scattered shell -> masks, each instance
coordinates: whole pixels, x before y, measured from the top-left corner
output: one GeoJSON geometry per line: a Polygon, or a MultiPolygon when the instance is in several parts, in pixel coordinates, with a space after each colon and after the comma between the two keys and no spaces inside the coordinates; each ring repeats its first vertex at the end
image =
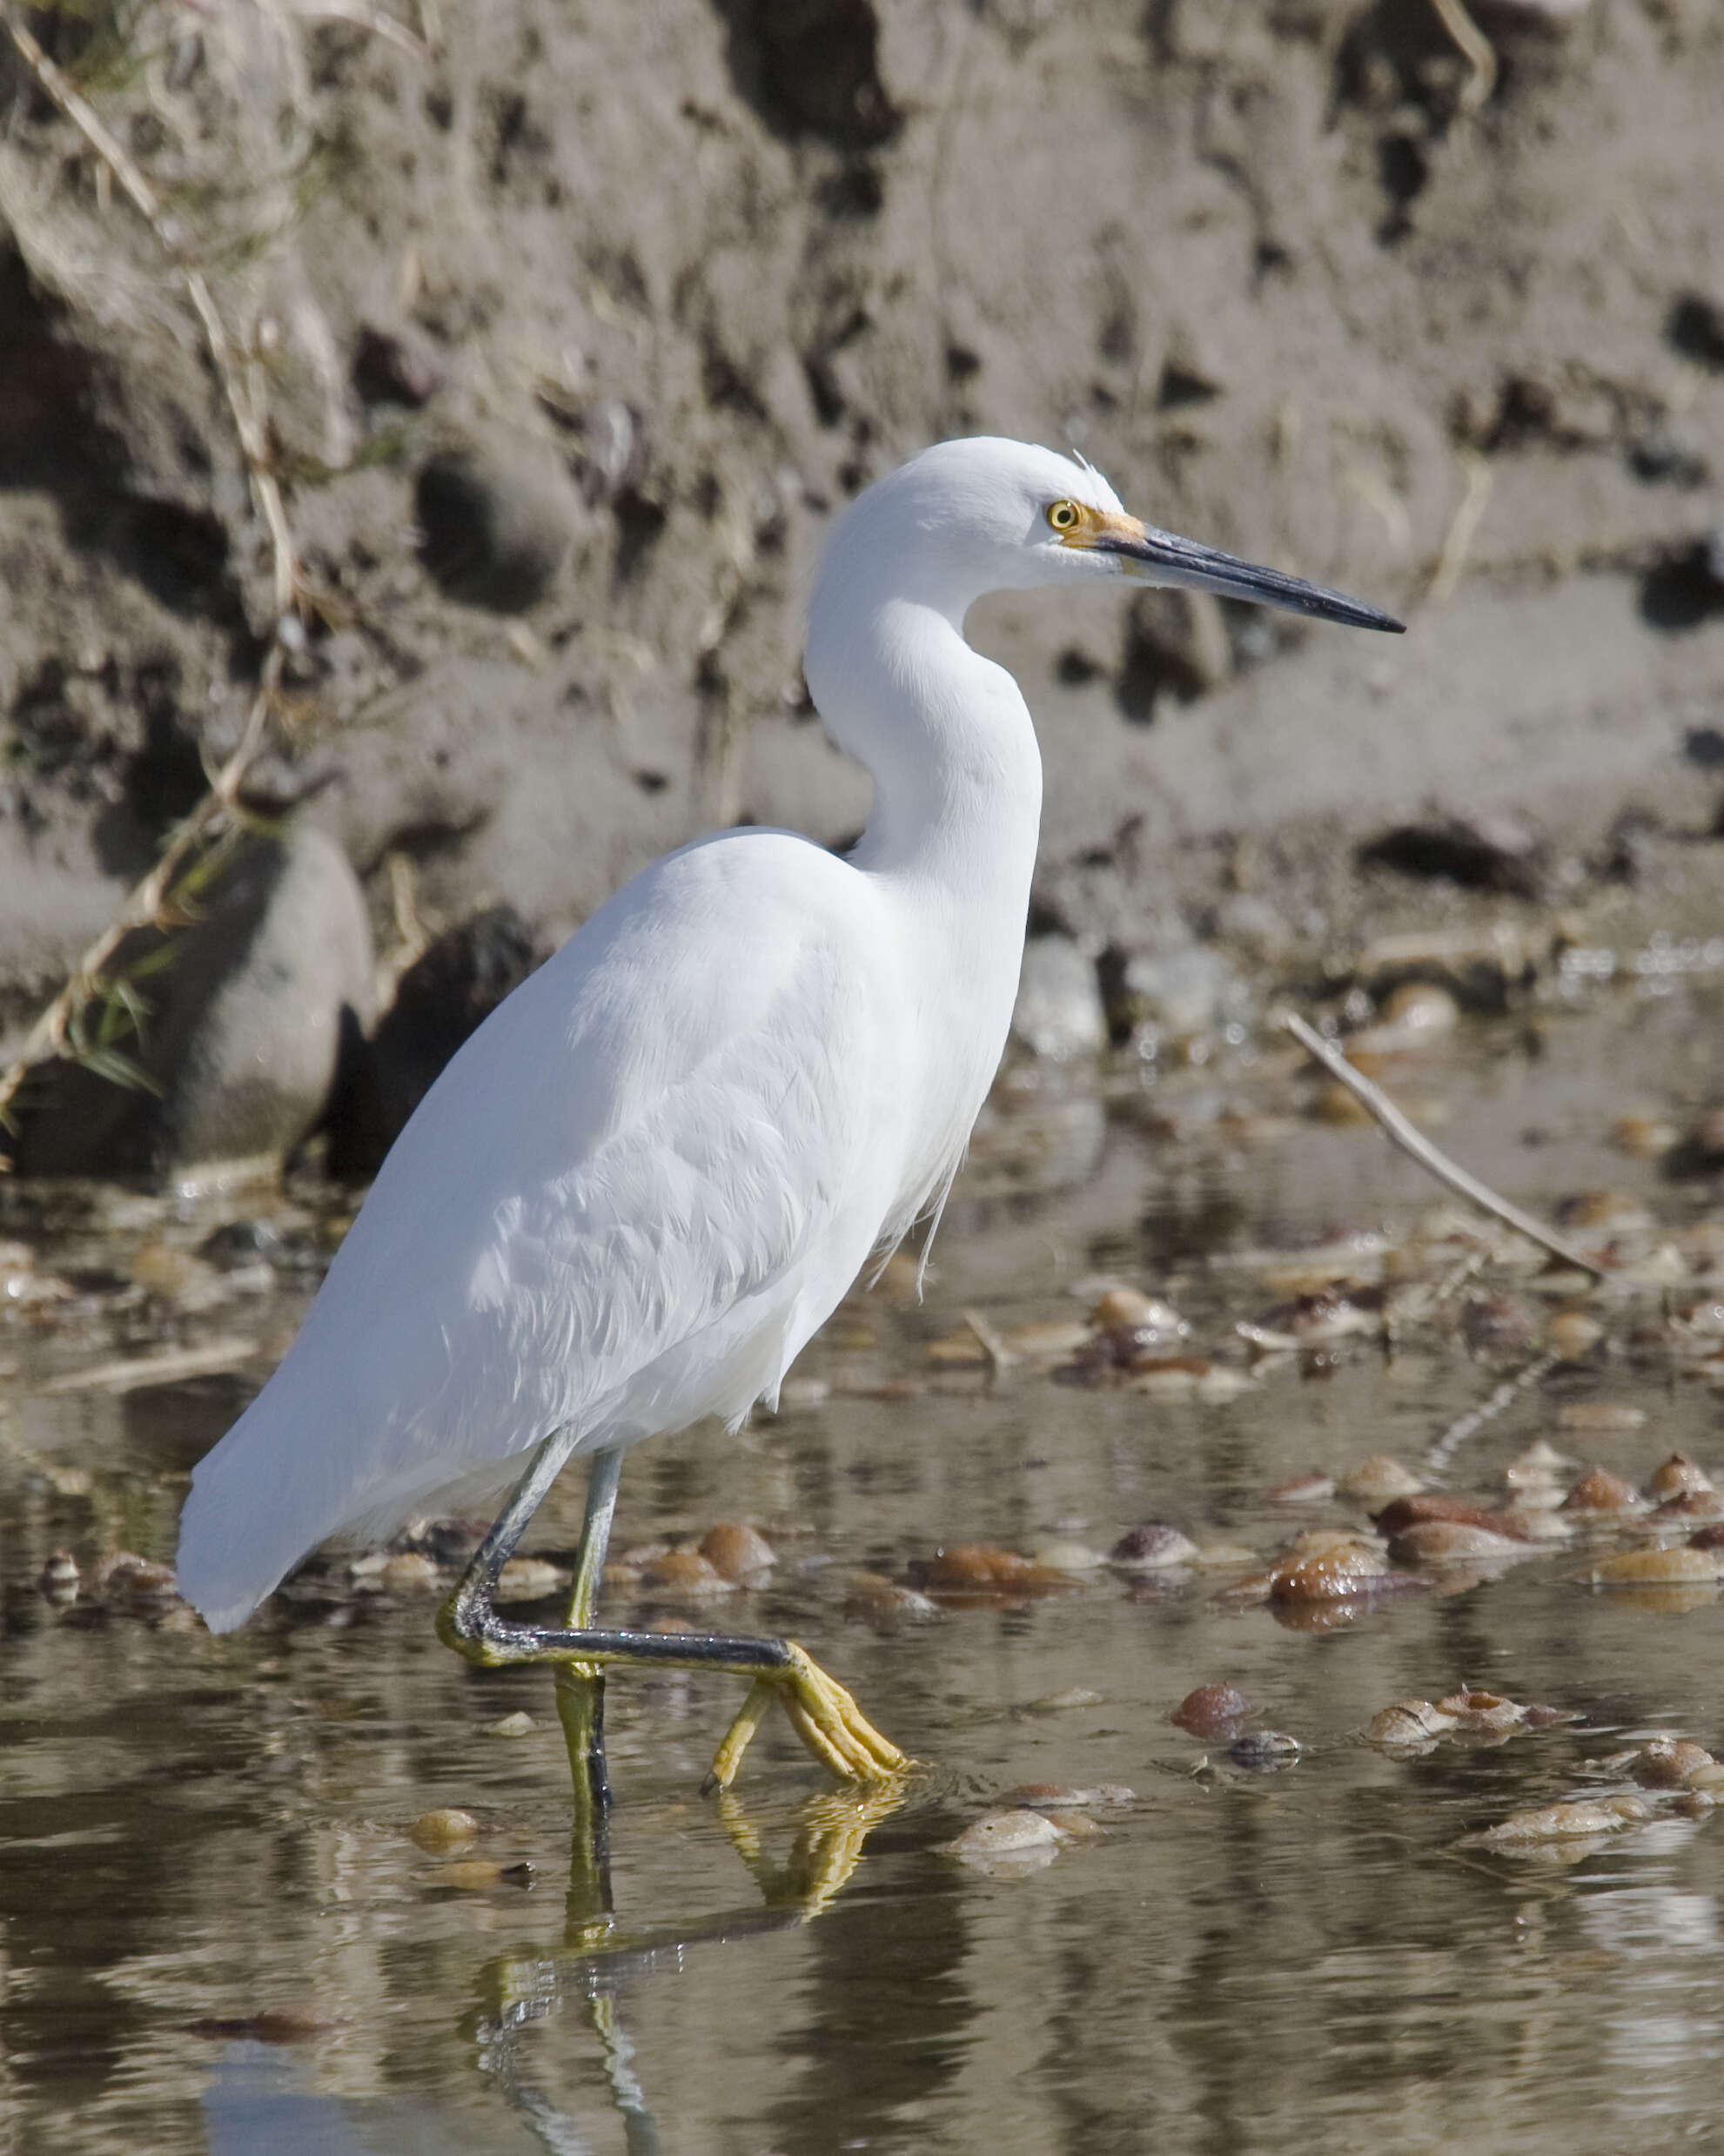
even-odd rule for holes
{"type": "Polygon", "coordinates": [[[1117,1541],[1109,1554],[1109,1562],[1122,1568],[1144,1571],[1165,1569],[1192,1562],[1197,1554],[1197,1545],[1181,1531],[1164,1522],[1148,1521],[1130,1530],[1117,1541]]]}
{"type": "Polygon", "coordinates": [[[1715,1485],[1694,1460],[1680,1453],[1674,1453],[1654,1471],[1647,1482],[1647,1494],[1656,1501],[1666,1502],[1687,1494],[1714,1494],[1715,1485]]]}
{"type": "Polygon", "coordinates": [[[1030,1552],[1033,1562],[1069,1574],[1081,1574],[1098,1570],[1107,1564],[1108,1559],[1103,1553],[1084,1543],[1070,1538],[1056,1538],[1036,1543],[1030,1552]]]}
{"type": "Polygon", "coordinates": [[[1090,1708],[1104,1703],[1104,1695],[1090,1687],[1073,1686],[1026,1703],[1017,1709],[1018,1714],[1041,1716],[1090,1708]]]}
{"type": "Polygon", "coordinates": [[[481,1830],[480,1821],[471,1813],[453,1807],[427,1810],[414,1820],[407,1830],[410,1838],[421,1848],[433,1852],[468,1847],[478,1838],[481,1830]]]}
{"type": "Polygon", "coordinates": [[[1455,1728],[1455,1718],[1426,1699],[1407,1698],[1392,1703],[1373,1716],[1365,1733],[1367,1742],[1385,1750],[1424,1750],[1455,1728]]]}
{"type": "Polygon", "coordinates": [[[1275,1602],[1321,1602],[1370,1594],[1405,1584],[1407,1576],[1389,1575],[1384,1557],[1372,1545],[1346,1541],[1276,1566],[1269,1577],[1269,1599],[1275,1602]]]}
{"type": "Polygon", "coordinates": [[[699,1545],[700,1554],[725,1580],[738,1583],[757,1582],[776,1564],[775,1554],[768,1541],[755,1528],[744,1522],[719,1522],[708,1530],[699,1545]]]}
{"type": "Polygon", "coordinates": [[[960,1544],[937,1548],[931,1558],[914,1562],[908,1568],[911,1584],[938,1595],[1023,1596],[1068,1591],[1076,1584],[1070,1576],[1002,1548],[984,1544],[960,1544]]]}
{"type": "Polygon", "coordinates": [[[552,1595],[568,1584],[572,1575],[564,1568],[534,1557],[511,1558],[502,1568],[493,1598],[499,1603],[537,1602],[552,1595]]]}
{"type": "Polygon", "coordinates": [[[1611,1835],[1647,1819],[1651,1812],[1643,1800],[1625,1795],[1598,1800],[1582,1800],[1515,1811],[1496,1826],[1470,1838],[1485,1846],[1509,1850],[1570,1838],[1611,1835]]]}
{"type": "Polygon", "coordinates": [[[1493,1531],[1501,1530],[1502,1515],[1470,1499],[1439,1492],[1423,1492],[1392,1501],[1372,1515],[1372,1523],[1383,1535],[1392,1537],[1419,1523],[1439,1521],[1461,1523],[1493,1531]]]}
{"type": "Polygon", "coordinates": [[[146,1559],[131,1551],[120,1550],[104,1555],[92,1569],[89,1581],[90,1592],[127,1613],[144,1617],[159,1615],[179,1602],[177,1578],[171,1567],[146,1559]]]}
{"type": "Polygon", "coordinates": [[[1314,1470],[1305,1474],[1291,1478],[1271,1488],[1267,1494],[1269,1501],[1280,1504],[1310,1504],[1327,1501],[1335,1493],[1336,1486],[1332,1479],[1314,1470]]]}
{"type": "Polygon", "coordinates": [[[1005,1793],[1003,1802],[1005,1805],[1039,1811],[1119,1808],[1136,1803],[1136,1792],[1124,1785],[1103,1784],[1083,1788],[1052,1783],[1026,1783],[1005,1793]]]}
{"type": "Polygon", "coordinates": [[[1682,1136],[1676,1125],[1655,1115],[1624,1115],[1612,1124],[1608,1141],[1614,1149],[1634,1159],[1655,1159],[1674,1149],[1682,1136]]]}
{"type": "Polygon", "coordinates": [[[415,1552],[405,1552],[388,1556],[376,1575],[385,1592],[401,1595],[435,1591],[441,1583],[441,1576],[436,1565],[426,1555],[415,1552]]]}
{"type": "Polygon", "coordinates": [[[1392,1456],[1375,1454],[1356,1463],[1336,1479],[1335,1488],[1339,1494],[1366,1505],[1379,1505],[1417,1493],[1424,1488],[1421,1479],[1392,1456]]]}
{"type": "MultiPolygon", "coordinates": [[[[1557,1427],[1567,1431],[1590,1433],[1627,1432],[1642,1427],[1647,1420],[1647,1411],[1620,1403],[1602,1400],[1568,1402],[1557,1411],[1557,1427]]],[[[1550,1458],[1556,1466],[1566,1465],[1553,1452],[1550,1458]]]]}
{"type": "Polygon", "coordinates": [[[1193,1689],[1171,1714],[1168,1719],[1194,1736],[1209,1743],[1233,1737],[1251,1710],[1250,1700],[1238,1687],[1221,1680],[1193,1689]]]}
{"type": "Polygon", "coordinates": [[[1302,1750],[1296,1738],[1284,1733],[1265,1730],[1244,1734],[1235,1738],[1228,1747],[1227,1756],[1231,1764],[1250,1771],[1272,1770],[1295,1763],[1302,1750]]]}
{"type": "Polygon", "coordinates": [[[691,1600],[717,1599],[735,1592],[735,1587],[699,1550],[670,1550],[643,1566],[639,1575],[640,1585],[647,1590],[668,1594],[691,1600]]]}
{"type": "Polygon", "coordinates": [[[1090,1327],[1110,1333],[1124,1332],[1149,1333],[1170,1340],[1186,1338],[1191,1328],[1171,1305],[1164,1300],[1129,1286],[1115,1286],[1103,1293],[1089,1313],[1090,1327]]]}
{"type": "Polygon", "coordinates": [[[37,1582],[38,1591],[47,1601],[60,1605],[69,1604],[77,1599],[80,1589],[81,1575],[75,1559],[70,1551],[61,1548],[52,1552],[44,1564],[37,1582]]]}
{"type": "Polygon", "coordinates": [[[1586,1313],[1575,1310],[1561,1310],[1553,1314],[1546,1325],[1545,1338],[1547,1349],[1566,1360],[1578,1360],[1591,1351],[1604,1336],[1604,1325],[1586,1313]]]}
{"type": "Polygon", "coordinates": [[[924,1623],[940,1616],[938,1606],[927,1595],[882,1575],[863,1569],[849,1574],[845,1585],[844,1615],[850,1619],[867,1623],[882,1632],[891,1632],[906,1623],[924,1623]]]}
{"type": "Polygon", "coordinates": [[[1637,1492],[1623,1478],[1600,1466],[1589,1468],[1570,1489],[1561,1506],[1564,1511],[1609,1515],[1639,1510],[1642,1504],[1637,1492]]]}
{"type": "Polygon", "coordinates": [[[950,1842],[935,1845],[938,1850],[970,1867],[996,1876],[1010,1876],[1038,1869],[1051,1862],[1069,1837],[1066,1830],[1036,1810],[1020,1809],[991,1810],[981,1816],[950,1842]]]}
{"type": "Polygon", "coordinates": [[[1388,1555],[1393,1562],[1410,1565],[1440,1564],[1463,1560],[1524,1556],[1529,1553],[1526,1541],[1508,1533],[1463,1521],[1428,1520],[1413,1523],[1391,1540],[1388,1555]]]}
{"type": "Polygon", "coordinates": [[[1545,1439],[1539,1439],[1508,1464],[1503,1476],[1510,1489],[1519,1492],[1547,1488],[1559,1483],[1562,1475],[1577,1463],[1555,1449],[1545,1439]]]}
{"type": "Polygon", "coordinates": [[[533,1884],[534,1868],[528,1861],[506,1864],[492,1860],[476,1858],[460,1860],[441,1866],[427,1877],[426,1883],[432,1887],[480,1892],[503,1885],[526,1891],[533,1884]]]}
{"type": "Polygon", "coordinates": [[[1719,1764],[1704,1747],[1687,1740],[1656,1739],[1647,1744],[1637,1756],[1629,1769],[1633,1779],[1643,1788],[1671,1789],[1694,1786],[1696,1777],[1719,1764]]]}
{"type": "Polygon", "coordinates": [[[1724,1552],[1682,1546],[1669,1548],[1650,1548],[1620,1552],[1603,1558],[1589,1568],[1571,1576],[1581,1583],[1618,1587],[1649,1586],[1709,1582],[1724,1576],[1724,1552]]]}
{"type": "Polygon", "coordinates": [[[1485,1690],[1467,1689],[1437,1702],[1437,1712],[1448,1718],[1456,1730],[1472,1734],[1497,1735],[1518,1727],[1525,1721],[1526,1710],[1510,1698],[1485,1690]]]}

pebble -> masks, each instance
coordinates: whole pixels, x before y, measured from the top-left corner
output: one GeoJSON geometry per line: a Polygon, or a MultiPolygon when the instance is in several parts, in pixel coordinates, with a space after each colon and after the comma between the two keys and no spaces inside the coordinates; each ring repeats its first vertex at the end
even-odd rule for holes
{"type": "Polygon", "coordinates": [[[520,1738],[532,1735],[538,1727],[533,1719],[526,1710],[517,1710],[484,1725],[484,1734],[504,1738],[520,1738]]]}
{"type": "Polygon", "coordinates": [[[1150,1334],[1167,1339],[1188,1338],[1191,1327],[1169,1301],[1130,1286],[1116,1286],[1103,1293],[1089,1313],[1088,1322],[1091,1327],[1105,1331],[1150,1334]]]}
{"type": "Polygon", "coordinates": [[[1488,1690],[1466,1689],[1436,1702],[1437,1713],[1447,1718],[1456,1730],[1478,1735],[1497,1735],[1519,1727],[1526,1719],[1526,1709],[1513,1700],[1488,1690]]]}
{"type": "Polygon", "coordinates": [[[1191,1563],[1197,1555],[1197,1544],[1179,1530],[1164,1522],[1150,1521],[1140,1524],[1124,1534],[1110,1550],[1108,1562],[1117,1568],[1140,1571],[1162,1570],[1191,1563]]]}
{"type": "Polygon", "coordinates": [[[1054,1538],[1036,1543],[1030,1553],[1033,1562],[1041,1566],[1070,1574],[1084,1574],[1103,1568],[1110,1562],[1105,1555],[1089,1545],[1071,1538],[1054,1538]]]}
{"type": "Polygon", "coordinates": [[[91,1571],[89,1590],[128,1614],[144,1617],[161,1615],[179,1602],[176,1575],[171,1568],[124,1549],[105,1554],[91,1571]]]}
{"type": "Polygon", "coordinates": [[[1204,1742],[1217,1742],[1237,1736],[1240,1725],[1252,1711],[1249,1698],[1240,1689],[1223,1680],[1194,1688],[1169,1715],[1170,1721],[1204,1742]]]}
{"type": "Polygon", "coordinates": [[[1480,1504],[1475,1500],[1446,1493],[1425,1491],[1395,1500],[1372,1515],[1372,1523],[1382,1535],[1392,1537],[1419,1523],[1439,1521],[1457,1522],[1494,1531],[1501,1531],[1502,1515],[1480,1504]]]}
{"type": "Polygon", "coordinates": [[[415,1819],[407,1830],[410,1838],[421,1848],[434,1852],[468,1847],[480,1837],[480,1822],[470,1812],[454,1807],[430,1810],[415,1819]]]}

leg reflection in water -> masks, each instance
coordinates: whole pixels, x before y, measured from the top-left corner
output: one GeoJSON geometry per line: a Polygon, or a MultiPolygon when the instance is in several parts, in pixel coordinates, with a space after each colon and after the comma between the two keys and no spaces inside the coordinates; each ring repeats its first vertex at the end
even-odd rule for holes
{"type": "MultiPolygon", "coordinates": [[[[727,1944],[799,1926],[822,1914],[842,1892],[860,1863],[869,1832],[903,1805],[911,1790],[911,1775],[816,1795],[801,1808],[788,1852],[775,1860],[740,1797],[727,1790],[716,1800],[718,1819],[756,1885],[758,1905],[629,1932],[615,1912],[610,1864],[612,1799],[604,1744],[604,1676],[598,1667],[565,1663],[556,1672],[556,1700],[570,1766],[573,1820],[563,1952],[501,1957],[483,1972],[480,1989],[490,2004],[477,2025],[479,2063],[537,2139],[557,2156],[573,2156],[590,2145],[580,2126],[523,2076],[520,2051],[521,2032],[574,2000],[583,2003],[601,2048],[605,2069],[630,2156],[650,2156],[660,2148],[659,2131],[634,2067],[634,2050],[622,2025],[620,2006],[629,1987],[660,1969],[674,1969],[694,1946],[727,1944]]],[[[566,1627],[583,1630],[592,1623],[615,1478],[596,1462],[588,1493],[588,1512],[605,1510],[600,1533],[583,1535],[583,1549],[598,1549],[597,1561],[583,1564],[571,1589],[566,1627]]]]}

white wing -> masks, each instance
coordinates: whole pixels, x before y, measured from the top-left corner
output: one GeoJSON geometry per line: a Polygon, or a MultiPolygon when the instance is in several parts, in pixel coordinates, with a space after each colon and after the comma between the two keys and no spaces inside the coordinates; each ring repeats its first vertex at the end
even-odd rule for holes
{"type": "Polygon", "coordinates": [[[775,1387],[788,1362],[835,1304],[904,1197],[903,1087],[892,1072],[890,1043],[903,1037],[864,878],[805,841],[767,832],[728,835],[673,856],[635,880],[500,1008],[453,1061],[392,1149],[289,1354],[258,1399],[196,1472],[182,1523],[181,1587],[218,1630],[238,1624],[316,1542],[347,1526],[382,1532],[448,1486],[505,1464],[572,1421],[587,1449],[680,1427],[710,1412],[735,1419],[775,1387]]]}

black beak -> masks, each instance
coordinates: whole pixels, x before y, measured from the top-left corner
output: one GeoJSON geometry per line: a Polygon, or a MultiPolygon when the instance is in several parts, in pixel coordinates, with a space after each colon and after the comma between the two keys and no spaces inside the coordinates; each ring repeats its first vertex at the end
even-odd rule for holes
{"type": "Polygon", "coordinates": [[[1115,553],[1146,565],[1153,573],[1138,580],[1152,584],[1207,590],[1225,597],[1262,604],[1345,625],[1392,633],[1404,633],[1404,624],[1388,614],[1345,595],[1271,568],[1250,563],[1211,547],[1149,527],[1137,537],[1107,533],[1093,541],[1097,550],[1115,553]]]}

